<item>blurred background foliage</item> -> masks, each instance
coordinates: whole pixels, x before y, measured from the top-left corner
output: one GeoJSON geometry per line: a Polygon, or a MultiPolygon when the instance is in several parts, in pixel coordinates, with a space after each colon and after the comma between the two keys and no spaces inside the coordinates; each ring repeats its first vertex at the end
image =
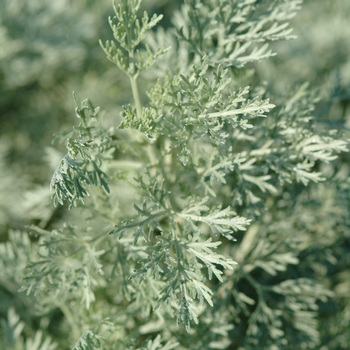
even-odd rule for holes
{"type": "MultiPolygon", "coordinates": [[[[72,91],[76,91],[82,98],[89,98],[104,111],[103,121],[107,126],[118,125],[120,106],[130,100],[130,90],[125,76],[107,60],[98,43],[99,39],[111,39],[107,18],[112,12],[111,1],[71,0],[0,0],[0,241],[3,242],[0,259],[6,267],[6,254],[15,254],[18,262],[9,275],[2,273],[0,263],[0,319],[10,319],[19,332],[21,323],[16,320],[15,310],[26,325],[28,338],[37,328],[47,329],[53,339],[56,333],[48,325],[50,320],[37,318],[29,297],[17,292],[21,284],[21,273],[32,252],[27,250],[31,243],[23,243],[23,251],[12,252],[6,243],[11,235],[14,241],[24,239],[18,230],[24,230],[24,226],[33,223],[49,229],[53,228],[58,221],[64,221],[70,216],[80,214],[52,207],[48,183],[60,157],[59,147],[52,148],[53,134],[71,126],[75,121],[72,91]]],[[[267,88],[276,96],[273,103],[278,104],[297,85],[308,81],[311,87],[318,90],[322,97],[314,114],[324,128],[341,128],[348,133],[350,124],[350,0],[305,0],[301,10],[291,23],[298,40],[272,43],[277,56],[255,65],[257,81],[266,81],[267,88]]],[[[335,180],[331,184],[312,186],[296,203],[287,199],[276,208],[275,217],[297,232],[305,235],[305,248],[298,268],[288,272],[297,274],[303,269],[311,269],[315,277],[334,293],[335,297],[321,307],[320,335],[323,349],[350,349],[350,208],[349,153],[342,155],[330,165],[324,166],[323,172],[335,180]]],[[[168,28],[174,11],[181,5],[181,1],[159,0],[146,0],[142,5],[148,13],[164,13],[164,18],[159,25],[168,28]]],[[[277,225],[273,230],[284,230],[277,225]]],[[[60,315],[48,315],[54,319],[60,315]]]]}

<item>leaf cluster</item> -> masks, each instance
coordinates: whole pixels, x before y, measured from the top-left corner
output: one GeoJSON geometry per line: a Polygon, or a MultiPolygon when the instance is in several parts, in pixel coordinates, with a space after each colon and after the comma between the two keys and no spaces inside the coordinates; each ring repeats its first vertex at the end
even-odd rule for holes
{"type": "Polygon", "coordinates": [[[106,192],[110,192],[106,179],[108,175],[101,169],[102,159],[101,153],[107,150],[113,151],[109,145],[109,139],[108,134],[97,134],[94,129],[98,114],[99,108],[94,108],[90,101],[84,100],[82,103],[75,93],[73,95],[77,106],[75,112],[80,121],[79,125],[70,130],[65,133],[66,138],[68,136],[66,143],[67,153],[62,159],[51,180],[50,188],[56,192],[53,197],[55,205],[59,203],[62,204],[65,199],[68,203],[69,207],[76,206],[79,201],[84,203],[84,198],[89,195],[87,186],[95,185],[102,186],[106,192]]]}

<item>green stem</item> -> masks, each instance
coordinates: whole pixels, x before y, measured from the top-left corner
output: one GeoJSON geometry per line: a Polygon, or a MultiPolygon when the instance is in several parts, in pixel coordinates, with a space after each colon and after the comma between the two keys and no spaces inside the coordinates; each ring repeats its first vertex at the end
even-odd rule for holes
{"type": "Polygon", "coordinates": [[[181,209],[177,203],[176,199],[174,197],[173,192],[174,182],[171,178],[175,173],[175,169],[172,162],[173,161],[172,156],[172,154],[168,155],[166,155],[167,150],[171,146],[165,142],[169,140],[164,140],[164,138],[161,138],[161,149],[165,150],[165,155],[162,155],[160,151],[159,153],[158,162],[160,170],[161,170],[162,177],[164,178],[166,187],[168,191],[168,196],[171,206],[174,211],[179,212],[181,211],[181,209]]]}
{"type": "Polygon", "coordinates": [[[129,76],[130,78],[131,85],[133,96],[134,102],[136,107],[137,115],[138,119],[140,119],[142,114],[142,109],[141,102],[139,96],[138,87],[136,81],[137,78],[134,76],[129,76]]]}
{"type": "MultiPolygon", "coordinates": [[[[155,151],[154,145],[148,144],[146,147],[151,167],[158,164],[164,178],[166,182],[167,187],[171,188],[171,183],[165,173],[163,163],[158,159],[162,159],[162,154],[156,154],[156,149],[155,151]]],[[[137,81],[137,75],[129,75],[133,96],[134,102],[136,107],[137,115],[138,119],[140,119],[142,114],[142,107],[141,102],[139,96],[137,81]]],[[[180,210],[175,200],[170,193],[170,200],[172,207],[176,210],[180,210]]],[[[133,56],[130,52],[130,57],[134,57],[133,56]]]]}
{"type": "Polygon", "coordinates": [[[80,337],[81,333],[79,329],[76,325],[76,322],[71,311],[70,312],[70,308],[68,307],[63,303],[59,305],[58,305],[64,315],[72,330],[72,333],[75,340],[76,342],[80,337]]]}

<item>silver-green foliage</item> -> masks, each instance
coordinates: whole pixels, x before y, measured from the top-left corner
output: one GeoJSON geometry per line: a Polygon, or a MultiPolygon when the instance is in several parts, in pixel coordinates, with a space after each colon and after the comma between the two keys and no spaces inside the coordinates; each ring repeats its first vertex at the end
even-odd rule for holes
{"type": "Polygon", "coordinates": [[[187,0],[175,17],[176,30],[163,33],[173,44],[178,39],[178,47],[154,49],[144,42],[147,34],[157,42],[157,34],[151,31],[162,17],[137,16],[141,1],[122,1],[115,8],[116,16],[109,20],[116,42],[108,41],[102,47],[109,60],[114,63],[129,77],[133,100],[122,108],[123,122],[114,130],[105,130],[98,120],[98,110],[87,100],[82,101],[74,94],[79,125],[65,133],[67,151],[53,176],[51,184],[55,203],[78,207],[86,221],[82,226],[67,224],[51,232],[31,225],[30,230],[39,236],[38,258],[28,263],[22,291],[35,294],[41,310],[60,309],[70,329],[67,341],[73,349],[223,349],[227,348],[262,349],[316,348],[320,343],[317,320],[318,304],[332,295],[322,284],[311,279],[299,257],[308,249],[307,241],[310,237],[305,229],[294,235],[289,232],[298,225],[298,193],[326,179],[319,164],[327,164],[347,149],[348,141],[332,129],[322,130],[312,115],[319,97],[306,84],[296,87],[286,99],[271,96],[264,85],[255,83],[251,73],[241,74],[242,67],[274,55],[268,48],[268,41],[292,38],[287,22],[299,8],[301,1],[213,0],[201,1],[187,0]],[[148,69],[157,71],[157,59],[164,60],[171,53],[175,56],[184,46],[188,48],[187,66],[182,72],[170,69],[147,89],[148,102],[140,98],[139,74],[148,69]]]}
{"type": "Polygon", "coordinates": [[[39,329],[35,334],[34,338],[26,338],[25,341],[21,335],[25,324],[15,312],[11,307],[8,311],[8,315],[7,320],[1,320],[3,335],[2,339],[0,340],[0,344],[3,349],[30,350],[52,350],[56,349],[58,344],[52,341],[49,337],[43,338],[43,332],[39,329]]]}

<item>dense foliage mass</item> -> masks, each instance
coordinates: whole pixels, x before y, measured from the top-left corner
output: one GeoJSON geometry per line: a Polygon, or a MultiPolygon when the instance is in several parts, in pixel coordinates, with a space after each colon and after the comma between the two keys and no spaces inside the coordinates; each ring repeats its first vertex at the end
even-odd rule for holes
{"type": "Polygon", "coordinates": [[[183,2],[120,0],[106,23],[109,5],[87,1],[1,1],[0,41],[5,49],[0,56],[1,121],[0,140],[0,315],[1,319],[0,348],[18,350],[158,349],[350,349],[350,259],[349,103],[350,95],[349,25],[350,5],[346,0],[329,1],[273,0],[187,0],[183,2]],[[73,99],[66,96],[73,89],[73,99]]]}

